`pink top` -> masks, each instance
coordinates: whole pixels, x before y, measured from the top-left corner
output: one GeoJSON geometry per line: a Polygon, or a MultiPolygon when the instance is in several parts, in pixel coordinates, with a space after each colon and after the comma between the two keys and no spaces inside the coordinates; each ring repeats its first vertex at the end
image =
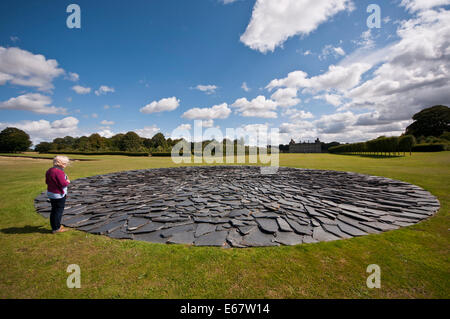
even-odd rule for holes
{"type": "Polygon", "coordinates": [[[69,184],[66,179],[66,175],[62,169],[55,167],[53,167],[46,171],[46,184],[48,185],[47,190],[49,192],[57,194],[65,194],[64,188],[66,188],[69,184]]]}

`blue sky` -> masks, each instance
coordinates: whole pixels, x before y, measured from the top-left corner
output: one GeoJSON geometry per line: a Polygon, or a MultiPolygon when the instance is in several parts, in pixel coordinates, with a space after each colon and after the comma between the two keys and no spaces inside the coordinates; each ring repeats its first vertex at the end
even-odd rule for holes
{"type": "Polygon", "coordinates": [[[150,137],[159,131],[168,136],[178,126],[189,128],[195,119],[203,119],[206,126],[252,129],[280,127],[283,142],[316,139],[345,142],[363,140],[381,135],[399,135],[409,123],[412,115],[426,106],[449,103],[449,53],[442,49],[449,40],[448,18],[449,0],[400,0],[396,1],[304,0],[239,0],[226,3],[222,0],[166,1],[39,1],[5,0],[0,3],[0,128],[15,126],[26,130],[36,142],[66,135],[79,136],[98,132],[107,137],[120,132],[135,131],[142,136],[150,137]],[[81,7],[81,29],[68,29],[66,8],[72,2],[81,7]],[[366,10],[371,3],[377,3],[381,9],[381,28],[368,28],[366,21],[370,14],[366,10]]]}

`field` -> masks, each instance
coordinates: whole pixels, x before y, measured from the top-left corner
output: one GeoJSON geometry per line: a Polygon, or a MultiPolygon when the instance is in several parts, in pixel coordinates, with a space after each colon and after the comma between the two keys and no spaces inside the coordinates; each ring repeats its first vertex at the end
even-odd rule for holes
{"type": "MultiPolygon", "coordinates": [[[[73,230],[62,234],[51,235],[49,222],[34,211],[33,199],[45,189],[44,172],[52,163],[47,159],[15,158],[0,157],[0,298],[450,298],[450,264],[449,259],[450,237],[450,152],[434,153],[413,153],[413,156],[385,158],[323,154],[280,154],[280,166],[351,171],[403,180],[420,186],[437,196],[442,207],[434,217],[412,226],[384,233],[339,241],[286,247],[239,249],[152,244],[138,241],[117,240],[73,230]],[[69,264],[78,264],[81,269],[81,289],[68,289],[66,285],[67,274],[66,269],[69,264]],[[381,268],[381,289],[369,289],[366,285],[368,264],[378,264],[381,268]]],[[[75,161],[66,171],[71,179],[124,170],[175,166],[168,157],[146,158],[115,156],[92,156],[93,161],[75,161]]],[[[88,158],[85,156],[69,156],[73,158],[88,158]]]]}

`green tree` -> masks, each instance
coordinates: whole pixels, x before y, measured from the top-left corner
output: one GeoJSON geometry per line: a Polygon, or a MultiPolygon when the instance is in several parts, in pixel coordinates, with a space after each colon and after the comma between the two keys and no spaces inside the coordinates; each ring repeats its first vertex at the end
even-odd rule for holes
{"type": "Polygon", "coordinates": [[[29,135],[23,131],[17,128],[11,127],[6,127],[0,134],[0,152],[13,153],[18,152],[27,151],[32,144],[29,135]]]}
{"type": "Polygon", "coordinates": [[[153,148],[153,143],[151,139],[149,138],[142,138],[142,142],[144,146],[145,147],[150,150],[153,148]]]}
{"type": "Polygon", "coordinates": [[[124,134],[120,133],[113,136],[109,139],[110,141],[110,147],[112,151],[120,151],[121,149],[122,143],[121,145],[124,134]]]}
{"type": "Polygon", "coordinates": [[[450,131],[450,108],[446,106],[441,105],[438,105],[425,109],[415,114],[413,117],[414,122],[406,128],[406,135],[414,135],[416,138],[422,136],[433,136],[438,137],[442,135],[445,131],[450,131]]]}
{"type": "Polygon", "coordinates": [[[35,146],[34,150],[40,153],[46,153],[52,149],[52,143],[46,142],[41,142],[35,146]]]}
{"type": "Polygon", "coordinates": [[[151,139],[153,146],[153,147],[157,148],[160,147],[164,150],[167,149],[167,143],[165,138],[163,134],[161,133],[156,133],[151,139]]]}
{"type": "Polygon", "coordinates": [[[81,138],[76,139],[75,144],[75,149],[78,151],[88,151],[90,150],[89,145],[89,138],[85,136],[79,137],[81,138]]]}
{"type": "Polygon", "coordinates": [[[409,152],[411,156],[412,148],[416,142],[414,136],[412,135],[404,135],[406,136],[401,136],[399,139],[398,145],[399,147],[399,151],[404,153],[409,152]]]}
{"type": "Polygon", "coordinates": [[[65,136],[63,139],[64,149],[68,150],[72,150],[74,147],[75,142],[75,138],[71,136],[65,136]]]}
{"type": "Polygon", "coordinates": [[[64,140],[63,138],[55,138],[52,143],[55,149],[55,150],[60,151],[64,149],[65,149],[65,145],[64,140]]]}
{"type": "Polygon", "coordinates": [[[95,134],[90,135],[88,139],[89,143],[89,149],[96,151],[102,150],[104,148],[104,144],[102,138],[98,133],[93,133],[95,134]]]}
{"type": "Polygon", "coordinates": [[[123,151],[135,152],[140,151],[142,150],[143,146],[141,138],[134,132],[129,131],[122,138],[120,144],[120,150],[123,151]]]}

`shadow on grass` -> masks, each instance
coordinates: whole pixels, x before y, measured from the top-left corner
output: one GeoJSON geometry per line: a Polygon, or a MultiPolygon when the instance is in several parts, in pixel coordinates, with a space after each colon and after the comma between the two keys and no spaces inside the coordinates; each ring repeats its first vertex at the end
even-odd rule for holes
{"type": "Polygon", "coordinates": [[[22,227],[15,227],[0,229],[0,232],[6,234],[20,234],[39,233],[48,234],[52,232],[51,230],[44,228],[41,226],[26,226],[22,227]]]}
{"type": "MultiPolygon", "coordinates": [[[[348,154],[343,153],[339,154],[335,154],[338,155],[353,156],[371,158],[381,158],[385,159],[392,158],[409,157],[409,154],[405,155],[384,155],[366,154],[348,154]]],[[[332,152],[331,154],[333,154],[332,152]]]]}

